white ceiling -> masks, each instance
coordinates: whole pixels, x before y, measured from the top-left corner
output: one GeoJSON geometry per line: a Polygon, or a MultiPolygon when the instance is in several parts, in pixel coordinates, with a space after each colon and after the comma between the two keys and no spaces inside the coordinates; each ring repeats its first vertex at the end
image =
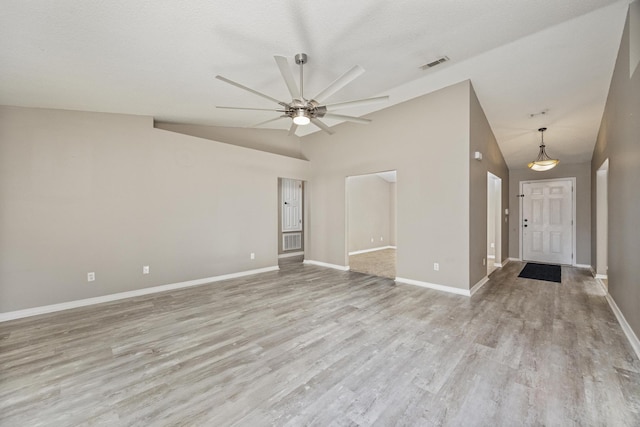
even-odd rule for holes
{"type": "MultiPolygon", "coordinates": [[[[537,127],[548,126],[545,139],[549,153],[565,162],[589,161],[601,119],[629,0],[430,0],[389,1],[385,0],[279,0],[226,0],[154,1],[4,0],[0,17],[0,104],[149,115],[161,121],[227,126],[248,126],[275,116],[271,113],[215,109],[216,105],[274,108],[268,101],[214,79],[217,73],[282,100],[290,99],[272,55],[292,56],[302,51],[309,55],[309,64],[305,68],[305,93],[316,93],[356,63],[368,71],[327,101],[337,102],[390,93],[390,102],[375,107],[385,107],[470,78],[510,168],[521,168],[536,155],[539,141],[537,127]],[[426,72],[418,66],[446,54],[452,60],[426,72]],[[546,115],[528,116],[548,109],[546,115]]],[[[360,115],[374,110],[363,108],[339,111],[343,114],[360,115]]],[[[272,126],[287,129],[290,123],[283,119],[272,126]]],[[[310,125],[305,132],[317,130],[310,125]]]]}

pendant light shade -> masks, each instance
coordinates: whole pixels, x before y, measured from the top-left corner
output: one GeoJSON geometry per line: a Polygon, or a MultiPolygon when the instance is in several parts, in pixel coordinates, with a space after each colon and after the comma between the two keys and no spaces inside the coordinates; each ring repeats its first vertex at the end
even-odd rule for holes
{"type": "Polygon", "coordinates": [[[528,164],[529,168],[535,171],[544,171],[549,170],[553,168],[559,163],[559,159],[553,159],[547,155],[545,148],[544,139],[544,132],[548,128],[541,128],[537,130],[541,133],[541,141],[540,150],[537,158],[533,161],[528,164]]]}

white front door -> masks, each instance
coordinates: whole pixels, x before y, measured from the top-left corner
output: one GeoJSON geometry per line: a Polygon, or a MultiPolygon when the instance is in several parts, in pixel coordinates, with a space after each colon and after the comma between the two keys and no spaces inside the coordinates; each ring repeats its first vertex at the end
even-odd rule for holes
{"type": "Polygon", "coordinates": [[[573,264],[573,180],[549,180],[547,181],[532,181],[522,183],[522,260],[558,264],[573,264]]]}
{"type": "Polygon", "coordinates": [[[283,178],[281,182],[282,188],[282,232],[301,231],[302,229],[302,181],[298,180],[283,178]]]}

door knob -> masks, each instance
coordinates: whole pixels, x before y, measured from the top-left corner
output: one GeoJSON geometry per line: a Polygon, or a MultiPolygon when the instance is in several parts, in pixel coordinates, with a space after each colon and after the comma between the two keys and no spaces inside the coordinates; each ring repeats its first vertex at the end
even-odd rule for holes
{"type": "Polygon", "coordinates": [[[524,227],[527,227],[529,225],[525,224],[524,223],[524,227]]]}

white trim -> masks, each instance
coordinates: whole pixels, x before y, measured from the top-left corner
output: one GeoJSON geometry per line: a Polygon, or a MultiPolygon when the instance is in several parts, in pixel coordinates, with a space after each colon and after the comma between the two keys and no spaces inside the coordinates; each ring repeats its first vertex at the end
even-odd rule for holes
{"type": "MultiPolygon", "coordinates": [[[[593,266],[589,266],[589,269],[592,275],[595,279],[603,279],[607,280],[608,279],[608,275],[606,274],[598,274],[594,268],[593,266]]],[[[604,283],[603,286],[604,288],[604,283]]],[[[606,290],[606,287],[605,288],[606,290]]]]}
{"type": "Polygon", "coordinates": [[[487,276],[485,276],[473,286],[470,290],[470,296],[472,296],[485,284],[489,281],[489,277],[487,276]]]}
{"type": "Polygon", "coordinates": [[[503,267],[503,264],[501,263],[495,263],[494,261],[494,267],[501,268],[503,267]]]}
{"type": "Polygon", "coordinates": [[[572,266],[579,268],[591,269],[592,268],[591,265],[583,264],[575,264],[572,266]]]}
{"type": "Polygon", "coordinates": [[[451,293],[466,296],[470,298],[471,294],[469,290],[442,285],[425,282],[409,279],[397,277],[396,276],[395,281],[398,282],[418,286],[436,290],[451,293]]]}
{"type": "Polygon", "coordinates": [[[204,278],[140,289],[96,297],[43,306],[8,312],[0,313],[0,322],[18,319],[43,314],[103,303],[161,292],[195,286],[236,278],[262,273],[279,270],[279,266],[271,266],[252,270],[204,278]]]}
{"type": "Polygon", "coordinates": [[[495,255],[487,255],[487,259],[495,259],[495,255]]]}
{"type": "Polygon", "coordinates": [[[303,264],[313,265],[318,266],[330,268],[342,271],[347,271],[349,270],[349,266],[342,266],[334,264],[326,263],[318,261],[311,260],[305,259],[303,262],[303,264]]]}
{"type": "Polygon", "coordinates": [[[394,246],[385,246],[381,247],[378,247],[364,250],[360,250],[347,253],[349,254],[347,255],[354,255],[366,253],[383,250],[388,249],[396,249],[396,247],[394,246]]]}
{"type": "MultiPolygon", "coordinates": [[[[605,289],[605,297],[610,306],[622,329],[631,346],[636,354],[637,357],[640,358],[640,341],[627,321],[612,297],[605,289]]],[[[600,281],[600,283],[604,290],[604,287],[600,281]]]]}
{"type": "MultiPolygon", "coordinates": [[[[542,179],[538,180],[529,180],[519,181],[519,193],[523,195],[523,184],[541,182],[566,181],[568,180],[572,182],[572,252],[573,256],[571,262],[571,266],[579,266],[575,263],[577,259],[577,181],[576,177],[567,177],[565,178],[542,179]]],[[[523,260],[523,242],[522,233],[523,229],[522,225],[523,221],[523,198],[518,196],[519,200],[519,252],[520,260],[523,260]]],[[[543,261],[528,260],[534,262],[541,262],[543,261]]]]}
{"type": "Polygon", "coordinates": [[[279,259],[282,258],[292,257],[297,256],[304,255],[304,251],[298,251],[296,252],[279,254],[278,257],[279,259]]]}
{"type": "Polygon", "coordinates": [[[505,259],[501,264],[502,267],[506,266],[511,260],[511,258],[505,258],[505,259]]]}
{"type": "Polygon", "coordinates": [[[605,295],[605,297],[607,293],[608,295],[608,291],[606,287],[602,281],[595,279],[596,283],[599,284],[605,295]]]}
{"type": "Polygon", "coordinates": [[[509,261],[507,262],[512,261],[522,262],[521,258],[510,257],[506,259],[509,261]]]}

